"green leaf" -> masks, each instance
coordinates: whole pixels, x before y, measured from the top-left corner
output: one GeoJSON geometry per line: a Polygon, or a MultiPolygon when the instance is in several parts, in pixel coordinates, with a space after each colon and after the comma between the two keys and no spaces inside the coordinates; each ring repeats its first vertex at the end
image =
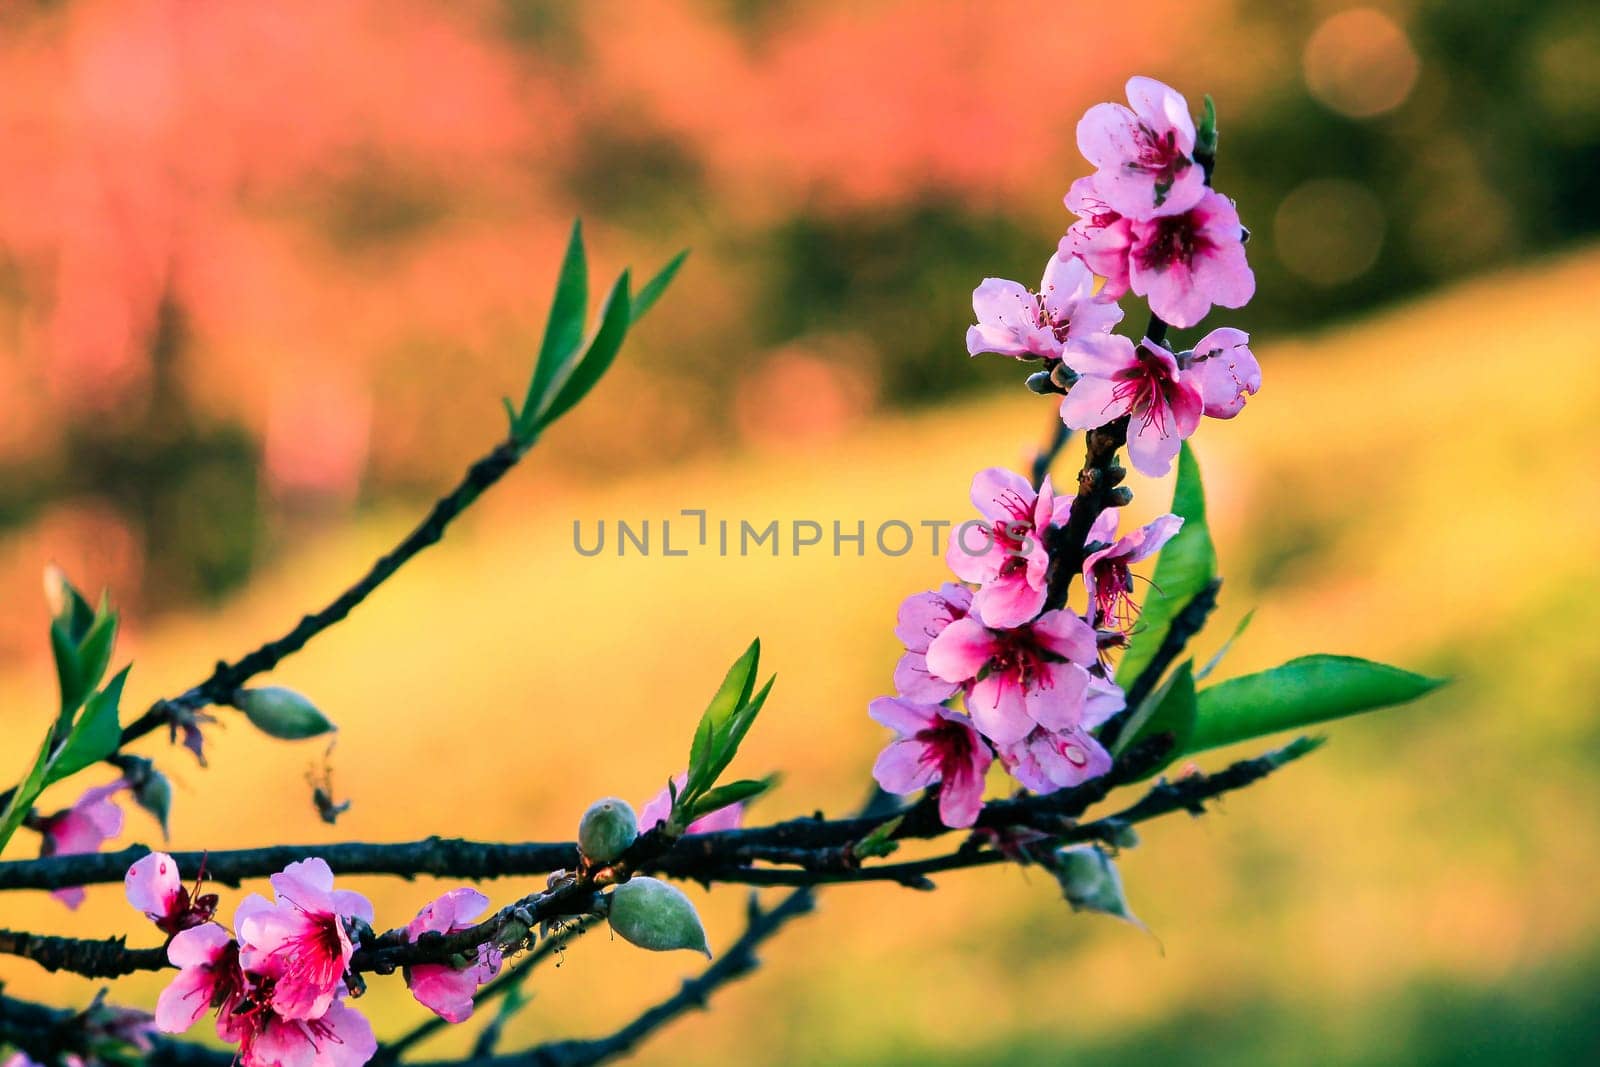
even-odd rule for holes
{"type": "Polygon", "coordinates": [[[651,309],[674,278],[689,254],[689,250],[685,249],[672,258],[662,269],[641,288],[633,300],[630,309],[630,323],[636,323],[651,309]]]}
{"type": "Polygon", "coordinates": [[[1170,627],[1173,617],[1216,576],[1216,555],[1206,521],[1206,505],[1199,467],[1190,446],[1185,441],[1180,452],[1172,512],[1184,519],[1183,528],[1161,551],[1152,578],[1151,588],[1142,607],[1139,622],[1116,673],[1116,681],[1126,689],[1152,659],[1170,627]]]}
{"type": "Polygon", "coordinates": [[[899,848],[899,842],[893,840],[893,836],[903,822],[906,815],[902,814],[881,823],[865,836],[851,846],[851,852],[857,859],[880,858],[890,855],[899,848]]]}
{"type": "Polygon", "coordinates": [[[0,818],[0,853],[26,817],[45,784],[45,776],[55,732],[52,728],[46,732],[45,738],[26,776],[16,788],[9,803],[0,818]]]}
{"type": "Polygon", "coordinates": [[[77,650],[78,670],[86,698],[88,691],[98,687],[110,662],[118,624],[117,616],[106,608],[102,608],[102,612],[80,643],[77,650]]]}
{"type": "Polygon", "coordinates": [[[1241,619],[1233,632],[1225,642],[1200,670],[1196,671],[1194,676],[1196,681],[1202,681],[1209,677],[1217,667],[1237,640],[1246,630],[1253,619],[1254,609],[1250,609],[1241,619]]]}
{"type": "MultiPolygon", "coordinates": [[[[1118,755],[1136,741],[1169,732],[1175,740],[1168,762],[1186,751],[1195,728],[1197,715],[1197,700],[1191,659],[1182,664],[1155,690],[1148,696],[1122,732],[1113,751],[1118,755]]],[[[1160,767],[1151,769],[1153,774],[1160,767]]]]}
{"type": "Polygon", "coordinates": [[[757,638],[731,667],[701,717],[691,749],[689,765],[683,796],[691,800],[711,786],[728,761],[723,759],[720,749],[725,741],[729,722],[749,701],[759,661],[760,643],[757,638]]]}
{"type": "Polygon", "coordinates": [[[766,792],[778,782],[779,776],[775,774],[758,780],[740,780],[712,788],[695,802],[689,814],[689,820],[698,819],[736,803],[743,802],[766,792]]]}
{"type": "Polygon", "coordinates": [[[524,429],[532,429],[559,370],[575,357],[582,339],[587,311],[587,266],[582,235],[581,220],[574,220],[537,360],[519,423],[524,429]]]}
{"type": "Polygon", "coordinates": [[[1217,117],[1214,102],[1210,95],[1206,93],[1203,103],[1203,112],[1196,131],[1196,153],[1200,155],[1215,155],[1217,143],[1217,117]]]}
{"type": "Polygon", "coordinates": [[[60,696],[60,720],[64,727],[81,704],[90,687],[83,684],[78,659],[77,646],[70,633],[70,623],[63,619],[58,619],[50,625],[50,640],[58,681],[58,689],[60,696]]]}
{"type": "Polygon", "coordinates": [[[602,309],[600,323],[594,336],[564,376],[558,378],[559,385],[554,385],[555,396],[537,417],[537,428],[541,432],[583,399],[610,367],[626,336],[630,323],[629,272],[625,270],[614,284],[602,309]]]}
{"type": "Polygon", "coordinates": [[[50,761],[45,784],[62,780],[113,754],[119,746],[121,738],[118,709],[124,683],[130,668],[125,666],[103,689],[89,697],[84,708],[62,746],[50,761]]]}
{"type": "Polygon", "coordinates": [[[1315,655],[1293,660],[1271,670],[1232,679],[1199,692],[1195,728],[1188,748],[1194,752],[1411,701],[1443,685],[1444,681],[1355,657],[1315,655]]]}

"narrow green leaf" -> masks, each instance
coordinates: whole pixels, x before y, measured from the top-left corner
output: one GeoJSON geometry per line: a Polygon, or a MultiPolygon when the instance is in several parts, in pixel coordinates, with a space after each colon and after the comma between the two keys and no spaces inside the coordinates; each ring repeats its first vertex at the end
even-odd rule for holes
{"type": "Polygon", "coordinates": [[[685,249],[672,258],[661,270],[642,287],[632,301],[630,312],[630,321],[635,324],[651,309],[674,278],[689,254],[689,250],[685,249]]]}
{"type": "Polygon", "coordinates": [[[587,266],[582,234],[581,220],[574,220],[537,360],[519,423],[524,428],[531,429],[561,368],[573,359],[582,340],[587,311],[588,291],[587,266]]]}
{"type": "Polygon", "coordinates": [[[734,804],[749,800],[766,792],[779,781],[776,774],[757,780],[739,780],[716,787],[708,791],[694,803],[689,815],[691,821],[705,816],[734,804]]]}
{"type": "Polygon", "coordinates": [[[54,729],[46,731],[45,738],[27,774],[15,790],[9,803],[0,818],[0,853],[22,823],[44,786],[50,751],[54,737],[54,729]]]}
{"type": "Polygon", "coordinates": [[[58,619],[50,625],[50,639],[57,676],[60,701],[59,720],[63,727],[70,721],[72,715],[80,706],[90,687],[83,684],[78,659],[77,646],[70,633],[70,620],[58,619]]]}
{"type": "Polygon", "coordinates": [[[1315,655],[1293,660],[1271,670],[1232,679],[1199,692],[1195,727],[1188,750],[1194,752],[1411,701],[1443,685],[1444,681],[1355,657],[1315,655]]]}
{"type": "Polygon", "coordinates": [[[899,842],[892,839],[893,835],[904,821],[906,815],[902,814],[881,823],[868,834],[851,846],[851,852],[857,859],[880,858],[890,855],[899,848],[899,842]]]}
{"type": "Polygon", "coordinates": [[[1169,732],[1175,740],[1170,756],[1174,758],[1186,751],[1195,728],[1197,713],[1197,697],[1193,677],[1192,660],[1186,660],[1147,698],[1122,732],[1113,751],[1118,755],[1137,740],[1169,732]]]}
{"type": "Polygon", "coordinates": [[[1196,681],[1202,681],[1209,677],[1214,671],[1240,636],[1245,632],[1253,619],[1254,609],[1250,609],[1241,619],[1233,632],[1225,642],[1200,670],[1196,671],[1194,676],[1196,681]]]}
{"type": "Polygon", "coordinates": [[[564,376],[560,376],[551,386],[554,397],[537,417],[536,426],[541,431],[559,418],[584,398],[610,367],[626,336],[630,321],[629,271],[624,271],[614,284],[602,309],[600,323],[594,336],[564,376]]]}
{"type": "Polygon", "coordinates": [[[117,615],[104,607],[96,620],[78,646],[77,655],[80,680],[86,692],[98,687],[110,662],[118,624],[117,615]]]}
{"type": "Polygon", "coordinates": [[[1172,512],[1184,519],[1184,526],[1160,553],[1137,626],[1116,673],[1116,681],[1126,689],[1153,658],[1167,632],[1176,613],[1216,576],[1216,555],[1207,524],[1204,492],[1199,466],[1189,445],[1186,441],[1180,451],[1172,512]]]}
{"type": "Polygon", "coordinates": [[[688,775],[683,793],[690,802],[713,785],[733,757],[723,751],[727,746],[729,724],[740,710],[747,706],[759,662],[760,642],[756,639],[730,668],[719,688],[702,714],[691,749],[688,775]]]}
{"type": "Polygon", "coordinates": [[[89,697],[81,714],[61,747],[50,761],[45,784],[62,780],[114,753],[120,744],[121,732],[118,716],[118,708],[124,683],[130,668],[125,666],[103,689],[89,697]]]}

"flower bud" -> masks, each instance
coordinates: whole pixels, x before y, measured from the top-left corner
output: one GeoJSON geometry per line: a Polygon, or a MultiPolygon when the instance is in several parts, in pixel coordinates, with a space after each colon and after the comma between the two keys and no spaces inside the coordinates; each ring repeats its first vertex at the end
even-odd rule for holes
{"type": "Polygon", "coordinates": [[[1090,911],[1112,915],[1138,926],[1144,926],[1131,911],[1126,901],[1120,876],[1111,858],[1097,846],[1076,846],[1056,850],[1050,864],[1066,899],[1074,911],[1090,911]]]}
{"type": "Polygon", "coordinates": [[[581,854],[593,863],[606,864],[616,860],[638,837],[637,817],[627,801],[614,797],[608,797],[597,801],[588,808],[581,818],[577,835],[578,844],[581,854]]]}
{"type": "Polygon", "coordinates": [[[691,949],[711,956],[703,926],[690,899],[677,887],[654,878],[640,876],[618,886],[609,896],[609,919],[612,929],[625,940],[639,947],[653,951],[691,949]]]}
{"type": "Polygon", "coordinates": [[[334,731],[338,728],[304,696],[287,688],[277,687],[238,690],[232,701],[232,705],[243,711],[252,724],[269,736],[284,740],[300,740],[314,737],[334,731]]]}

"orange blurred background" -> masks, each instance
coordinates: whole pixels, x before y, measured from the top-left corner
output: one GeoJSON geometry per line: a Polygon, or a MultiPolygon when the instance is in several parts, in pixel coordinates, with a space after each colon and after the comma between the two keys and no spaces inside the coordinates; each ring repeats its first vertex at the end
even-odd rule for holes
{"type": "MultiPolygon", "coordinates": [[[[566,838],[587,800],[609,792],[644,801],[680,762],[695,715],[736,651],[758,633],[781,679],[745,767],[788,774],[762,818],[854,803],[882,737],[863,710],[888,684],[898,599],[944,579],[934,557],[580,558],[571,523],[661,518],[695,506],[736,521],[961,518],[974,468],[1023,462],[1052,417],[1009,362],[964,356],[971,287],[987,274],[1033,281],[1069,219],[1059,199],[1084,165],[1072,140],[1078,115],[1140,72],[1217,101],[1223,135],[1217,179],[1249,225],[1259,298],[1226,321],[1252,329],[1267,384],[1242,418],[1199,435],[1227,588],[1203,654],[1258,608],[1225,673],[1260,668],[1305,651],[1355,652],[1456,678],[1416,708],[1334,727],[1329,749],[1201,822],[1154,826],[1123,864],[1133,903],[1158,937],[1069,914],[1043,878],[1013,871],[950,875],[937,894],[846,888],[769,951],[767,969],[642,1052],[642,1062],[869,1063],[1124,1062],[1587,1062],[1600,1053],[1600,912],[1587,889],[1600,869],[1594,650],[1600,352],[1580,313],[1600,285],[1600,22],[1589,4],[1188,4],[600,2],[362,0],[223,5],[187,0],[0,2],[0,595],[0,750],[18,774],[52,705],[40,571],[52,560],[123,609],[131,708],[183,688],[339,590],[499,435],[499,397],[523,391],[570,218],[582,216],[599,279],[628,263],[645,273],[687,245],[691,261],[605,381],[447,540],[271,681],[308,692],[343,727],[332,769],[353,810],[333,829],[318,823],[303,780],[321,748],[270,743],[229,721],[207,772],[154,737],[140,746],[179,782],[172,846],[221,849],[281,839],[566,838]]],[[[612,1027],[691,968],[589,935],[543,976],[511,1036],[525,1042],[612,1027]]],[[[46,898],[7,897],[2,925],[101,936],[135,925],[113,886],[72,917],[46,898]]],[[[93,987],[0,959],[8,993],[82,1002],[93,987]]],[[[407,919],[435,886],[371,882],[381,919],[407,919]]],[[[383,1037],[419,1017],[403,993],[376,987],[368,1003],[383,1037]]],[[[723,891],[707,905],[714,943],[736,934],[738,901],[723,891]]],[[[1141,484],[1135,512],[1154,513],[1170,490],[1141,484]]],[[[148,1004],[156,986],[133,978],[114,997],[148,1004]]],[[[134,813],[123,841],[156,836],[134,813]]]]}

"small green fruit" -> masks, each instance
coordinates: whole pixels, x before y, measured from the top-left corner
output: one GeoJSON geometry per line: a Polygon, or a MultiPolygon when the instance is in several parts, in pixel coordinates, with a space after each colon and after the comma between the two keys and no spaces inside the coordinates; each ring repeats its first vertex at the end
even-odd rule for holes
{"type": "Polygon", "coordinates": [[[581,853],[592,862],[600,864],[610,863],[622,855],[638,836],[637,818],[631,806],[624,800],[613,796],[597,801],[588,808],[580,820],[577,837],[581,853]]]}
{"type": "Polygon", "coordinates": [[[286,740],[304,740],[334,731],[337,727],[303,695],[286,688],[276,686],[241,690],[234,696],[233,705],[243,711],[251,723],[271,737],[286,740]]]}
{"type": "Polygon", "coordinates": [[[613,930],[625,940],[639,947],[653,951],[691,949],[711,956],[704,928],[692,903],[678,887],[654,878],[641,876],[634,878],[615,889],[610,895],[609,920],[613,930]]]}

